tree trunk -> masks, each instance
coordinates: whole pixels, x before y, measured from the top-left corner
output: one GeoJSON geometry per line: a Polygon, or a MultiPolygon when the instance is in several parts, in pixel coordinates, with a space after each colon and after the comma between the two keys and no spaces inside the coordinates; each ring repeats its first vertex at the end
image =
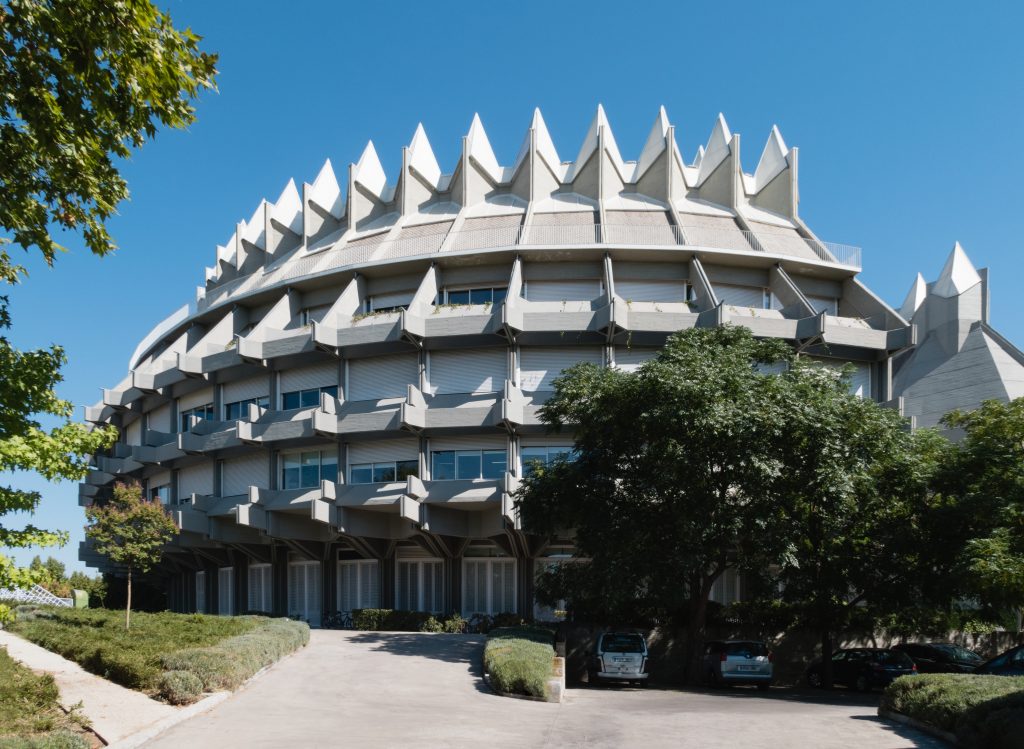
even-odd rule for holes
{"type": "Polygon", "coordinates": [[[130,564],[128,568],[127,585],[126,621],[126,630],[130,628],[130,616],[132,596],[132,570],[130,564]]]}
{"type": "Polygon", "coordinates": [[[832,634],[829,628],[825,627],[821,632],[822,657],[821,662],[821,669],[822,687],[825,689],[831,689],[833,685],[833,664],[832,660],[833,644],[832,634]]]}
{"type": "Polygon", "coordinates": [[[684,673],[684,682],[696,686],[701,680],[702,653],[706,631],[706,618],[708,598],[710,587],[701,581],[695,585],[691,585],[690,589],[693,593],[691,600],[691,608],[687,631],[687,655],[684,673]]]}

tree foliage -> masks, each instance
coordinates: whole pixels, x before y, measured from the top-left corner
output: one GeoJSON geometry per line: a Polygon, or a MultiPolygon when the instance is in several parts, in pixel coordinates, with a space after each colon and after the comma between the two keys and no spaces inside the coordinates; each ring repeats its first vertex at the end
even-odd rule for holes
{"type": "Polygon", "coordinates": [[[113,562],[127,568],[128,592],[126,608],[126,628],[130,627],[131,595],[132,576],[135,571],[145,573],[159,563],[163,548],[180,531],[159,500],[149,501],[143,499],[141,487],[137,484],[116,483],[113,492],[113,498],[103,504],[86,508],[86,514],[89,524],[86,528],[86,537],[92,541],[96,551],[113,562]]]}

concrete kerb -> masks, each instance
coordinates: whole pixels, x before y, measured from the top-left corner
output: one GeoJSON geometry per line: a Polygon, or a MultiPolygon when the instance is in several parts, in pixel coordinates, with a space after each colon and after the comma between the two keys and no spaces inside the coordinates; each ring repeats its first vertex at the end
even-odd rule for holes
{"type": "Polygon", "coordinates": [[[879,717],[908,726],[915,729],[946,742],[953,746],[960,746],[955,734],[943,730],[906,715],[879,707],[878,712],[879,717]]]}

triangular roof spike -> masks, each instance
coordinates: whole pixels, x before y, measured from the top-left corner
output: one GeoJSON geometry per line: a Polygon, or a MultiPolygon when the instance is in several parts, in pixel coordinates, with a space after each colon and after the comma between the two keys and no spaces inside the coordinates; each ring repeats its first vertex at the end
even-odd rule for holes
{"type": "Polygon", "coordinates": [[[289,228],[292,232],[299,234],[302,230],[302,201],[295,183],[294,179],[290,179],[274,204],[271,214],[271,218],[278,223],[289,228]]]}
{"type": "Polygon", "coordinates": [[[698,184],[713,172],[728,156],[730,152],[730,143],[732,139],[732,135],[723,114],[719,113],[714,127],[708,141],[705,151],[701,160],[698,178],[698,184]]]}
{"type": "Polygon", "coordinates": [[[528,156],[530,145],[530,131],[535,132],[537,153],[547,162],[549,167],[557,174],[561,171],[561,162],[548,129],[539,108],[535,108],[529,129],[524,138],[514,164],[513,171],[518,170],[520,163],[528,156]]]}
{"type": "Polygon", "coordinates": [[[691,166],[696,168],[699,167],[703,159],[705,152],[704,146],[702,145],[698,147],[698,148],[691,166]]]}
{"type": "Polygon", "coordinates": [[[490,143],[478,114],[474,113],[470,128],[466,136],[467,152],[477,163],[480,167],[484,169],[495,182],[501,182],[502,171],[490,143]]]}
{"type": "Polygon", "coordinates": [[[594,117],[591,123],[575,162],[575,170],[578,171],[596,149],[598,144],[598,135],[600,128],[604,127],[604,137],[605,147],[616,166],[622,171],[623,161],[616,142],[609,122],[602,105],[599,103],[594,117]]]}
{"type": "Polygon", "coordinates": [[[666,138],[670,125],[665,108],[662,105],[638,159],[632,180],[636,182],[657,158],[666,147],[666,138]]]}
{"type": "Polygon", "coordinates": [[[902,305],[899,310],[900,315],[906,320],[910,321],[923,302],[927,294],[927,285],[921,273],[918,273],[902,305]]]}
{"type": "Polygon", "coordinates": [[[773,126],[754,174],[754,190],[758,192],[788,167],[787,153],[788,149],[777,126],[773,126]]]}
{"type": "Polygon", "coordinates": [[[262,199],[250,218],[247,222],[243,222],[242,239],[252,244],[260,245],[264,232],[264,212],[268,204],[266,200],[262,199]]]}
{"type": "Polygon", "coordinates": [[[959,242],[956,242],[938,278],[931,288],[932,294],[947,298],[958,296],[981,282],[980,276],[967,256],[959,242]]]}
{"type": "Polygon", "coordinates": [[[441,170],[437,161],[422,124],[419,123],[408,148],[409,166],[416,170],[432,187],[436,187],[441,177],[441,170]]]}
{"type": "Polygon", "coordinates": [[[365,148],[353,170],[353,179],[365,187],[373,194],[379,197],[383,195],[388,180],[371,139],[367,144],[365,148]]]}
{"type": "Polygon", "coordinates": [[[309,200],[329,212],[338,219],[342,217],[344,209],[344,202],[342,198],[341,189],[329,157],[324,163],[316,178],[310,187],[309,200]]]}

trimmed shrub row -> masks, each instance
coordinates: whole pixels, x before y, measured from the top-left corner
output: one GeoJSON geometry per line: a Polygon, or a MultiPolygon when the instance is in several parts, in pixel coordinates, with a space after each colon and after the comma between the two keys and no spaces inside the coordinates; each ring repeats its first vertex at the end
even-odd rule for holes
{"type": "Polygon", "coordinates": [[[226,639],[212,646],[175,652],[164,656],[162,662],[165,672],[161,677],[158,690],[161,696],[174,704],[185,704],[196,701],[203,692],[235,689],[260,670],[309,642],[309,628],[307,624],[286,619],[270,619],[262,622],[252,631],[226,639]]]}
{"type": "Polygon", "coordinates": [[[552,675],[552,667],[554,655],[554,632],[543,628],[527,626],[493,629],[489,634],[484,653],[484,666],[495,689],[502,692],[527,695],[544,699],[548,698],[548,681],[552,675]]]}
{"type": "Polygon", "coordinates": [[[526,620],[514,613],[502,613],[492,616],[478,614],[467,620],[456,612],[442,619],[427,612],[384,609],[357,609],[352,611],[352,625],[355,630],[378,631],[441,632],[456,633],[468,631],[486,633],[495,627],[511,627],[525,624],[526,620]]]}
{"type": "Polygon", "coordinates": [[[956,735],[959,745],[971,749],[1019,749],[1024,746],[1024,677],[1012,677],[966,674],[927,674],[914,677],[899,678],[883,692],[882,707],[910,717],[956,735]]]}

